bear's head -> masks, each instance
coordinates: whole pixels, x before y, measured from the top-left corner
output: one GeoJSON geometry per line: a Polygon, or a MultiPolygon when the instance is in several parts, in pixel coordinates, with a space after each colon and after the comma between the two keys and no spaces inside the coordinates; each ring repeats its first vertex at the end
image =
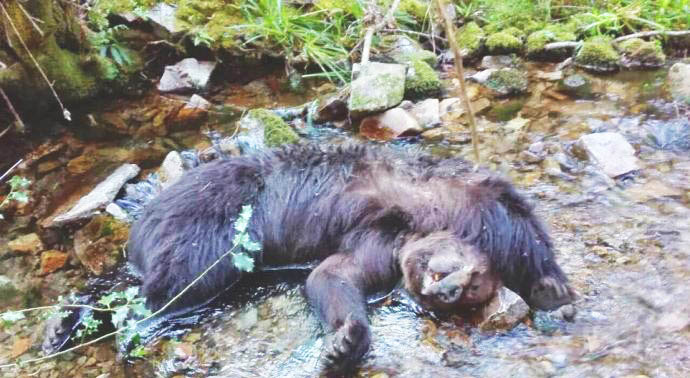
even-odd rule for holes
{"type": "Polygon", "coordinates": [[[431,310],[436,310],[452,312],[463,312],[479,306],[486,303],[492,299],[501,285],[499,277],[490,265],[488,257],[473,246],[464,243],[451,233],[446,231],[432,233],[426,236],[408,241],[399,251],[399,260],[401,264],[405,288],[425,307],[431,310]]]}

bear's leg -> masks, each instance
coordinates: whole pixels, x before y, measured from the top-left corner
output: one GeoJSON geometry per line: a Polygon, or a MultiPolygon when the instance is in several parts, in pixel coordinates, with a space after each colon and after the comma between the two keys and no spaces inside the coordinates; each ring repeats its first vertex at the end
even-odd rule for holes
{"type": "Polygon", "coordinates": [[[306,294],[310,302],[328,330],[333,333],[330,345],[327,346],[326,359],[329,366],[340,370],[351,368],[362,358],[369,348],[371,337],[366,311],[366,304],[364,283],[361,277],[361,269],[354,261],[353,255],[335,254],[323,261],[308,277],[306,285],[306,294]]]}

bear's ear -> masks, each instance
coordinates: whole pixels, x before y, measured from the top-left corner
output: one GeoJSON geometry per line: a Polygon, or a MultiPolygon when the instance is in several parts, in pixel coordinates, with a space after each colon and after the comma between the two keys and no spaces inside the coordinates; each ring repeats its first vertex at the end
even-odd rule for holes
{"type": "Polygon", "coordinates": [[[382,210],[374,223],[376,227],[387,233],[397,234],[402,231],[409,229],[412,222],[412,216],[398,206],[392,206],[382,210]]]}
{"type": "Polygon", "coordinates": [[[498,201],[510,212],[516,215],[528,217],[532,214],[533,206],[524,199],[507,180],[497,177],[488,177],[480,183],[480,186],[486,188],[485,193],[492,193],[498,201]]]}

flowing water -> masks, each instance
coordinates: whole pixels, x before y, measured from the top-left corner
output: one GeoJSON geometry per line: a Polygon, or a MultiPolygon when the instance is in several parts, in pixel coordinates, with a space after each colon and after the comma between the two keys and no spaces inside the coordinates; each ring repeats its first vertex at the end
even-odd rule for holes
{"type": "MultiPolygon", "coordinates": [[[[533,313],[525,322],[510,330],[483,332],[456,318],[437,320],[416,312],[405,296],[397,292],[370,305],[373,340],[370,353],[358,375],[364,377],[690,377],[690,165],[688,109],[665,101],[664,70],[592,79],[596,98],[589,100],[556,100],[542,94],[538,82],[527,99],[520,117],[506,123],[480,117],[482,159],[490,167],[511,177],[536,205],[537,212],[549,227],[557,249],[557,258],[581,297],[573,323],[547,313],[533,313]],[[590,163],[577,159],[570,146],[580,135],[601,131],[618,131],[636,147],[642,170],[614,180],[598,172],[590,163]],[[518,154],[539,140],[552,147],[550,157],[561,156],[560,164],[549,157],[540,164],[526,164],[518,154]]],[[[24,372],[38,372],[37,376],[95,376],[106,371],[115,376],[311,377],[321,374],[319,357],[326,338],[303,296],[301,280],[275,280],[255,289],[245,286],[238,288],[247,295],[223,304],[190,331],[153,343],[150,356],[129,366],[116,361],[110,340],[61,359],[27,368],[24,372]]],[[[471,157],[470,144],[420,143],[436,152],[471,157]]],[[[52,295],[69,290],[69,281],[78,274],[57,272],[52,285],[65,285],[42,293],[48,303],[52,295]]],[[[31,263],[12,261],[20,258],[5,258],[5,269],[31,270],[31,263]]],[[[202,143],[189,133],[176,144],[189,147],[202,143]]],[[[330,138],[339,141],[350,139],[347,133],[333,132],[330,138]]],[[[1,337],[9,348],[11,337],[7,331],[1,337]]],[[[13,376],[14,372],[0,370],[0,375],[13,376]]],[[[301,99],[296,99],[280,105],[295,105],[301,99]]]]}

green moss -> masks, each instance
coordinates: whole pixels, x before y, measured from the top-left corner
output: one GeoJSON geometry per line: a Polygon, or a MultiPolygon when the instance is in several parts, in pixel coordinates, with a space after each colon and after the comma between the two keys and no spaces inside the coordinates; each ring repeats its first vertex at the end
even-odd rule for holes
{"type": "Polygon", "coordinates": [[[507,32],[497,32],[499,33],[494,33],[489,36],[486,41],[486,46],[490,54],[496,55],[499,54],[505,54],[516,53],[520,51],[522,46],[522,41],[517,37],[507,32]]]}
{"type": "Polygon", "coordinates": [[[459,47],[466,50],[465,55],[469,58],[471,58],[479,56],[483,47],[483,43],[485,36],[485,34],[481,27],[475,22],[469,22],[459,29],[456,33],[456,41],[459,47]]]}
{"type": "Polygon", "coordinates": [[[516,69],[510,68],[505,68],[492,72],[485,85],[500,95],[504,96],[521,94],[527,91],[528,81],[526,75],[522,72],[516,69]]]}
{"type": "Polygon", "coordinates": [[[525,101],[523,100],[510,100],[505,102],[494,105],[488,114],[489,117],[497,121],[507,121],[514,118],[524,105],[525,101]]]}
{"type": "Polygon", "coordinates": [[[345,0],[314,0],[314,5],[315,9],[332,11],[337,10],[343,11],[347,13],[356,17],[363,17],[363,11],[361,5],[355,1],[345,0]]]}
{"type": "Polygon", "coordinates": [[[437,95],[441,88],[441,82],[438,75],[433,69],[432,67],[422,60],[413,60],[409,65],[405,82],[405,98],[409,98],[413,99],[437,95]]]}
{"type": "Polygon", "coordinates": [[[584,42],[575,56],[575,63],[584,68],[599,72],[609,72],[617,69],[620,57],[618,53],[613,47],[609,38],[601,37],[596,37],[584,42]]]}
{"type": "Polygon", "coordinates": [[[264,142],[269,147],[273,147],[285,144],[296,143],[299,139],[298,135],[295,132],[284,120],[274,113],[266,109],[253,109],[248,112],[247,116],[255,119],[263,125],[264,129],[264,142]]]}
{"type": "Polygon", "coordinates": [[[515,27],[510,27],[502,31],[503,32],[511,35],[517,38],[522,40],[525,36],[525,33],[521,30],[515,27]]]}
{"type": "Polygon", "coordinates": [[[567,53],[566,49],[561,50],[559,49],[548,52],[544,50],[545,45],[553,42],[574,41],[577,39],[576,35],[567,27],[563,25],[558,24],[554,25],[550,25],[543,29],[530,34],[527,39],[527,55],[532,58],[547,58],[551,56],[555,58],[561,57],[567,53]]]}
{"type": "Polygon", "coordinates": [[[422,22],[430,17],[432,12],[429,8],[430,3],[428,1],[412,0],[401,0],[398,9],[413,16],[417,21],[422,22]],[[429,15],[426,14],[429,9],[429,15]]]}
{"type": "Polygon", "coordinates": [[[660,43],[657,41],[648,42],[638,38],[633,38],[621,42],[618,46],[622,56],[621,64],[626,67],[632,68],[647,67],[657,67],[661,66],[665,63],[666,57],[660,43]]]}
{"type": "Polygon", "coordinates": [[[437,55],[430,51],[423,49],[419,43],[408,36],[400,35],[392,35],[383,37],[380,44],[383,49],[387,51],[386,55],[391,58],[394,62],[402,64],[407,64],[414,60],[421,60],[432,66],[436,65],[437,61],[437,55]]]}

